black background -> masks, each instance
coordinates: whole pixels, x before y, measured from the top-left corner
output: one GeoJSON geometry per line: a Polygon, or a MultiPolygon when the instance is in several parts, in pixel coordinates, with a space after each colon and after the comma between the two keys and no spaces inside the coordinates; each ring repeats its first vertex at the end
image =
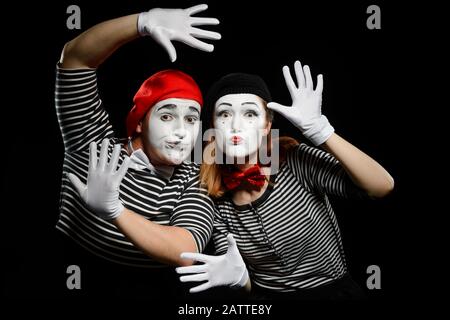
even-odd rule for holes
{"type": "MultiPolygon", "coordinates": [[[[314,79],[319,72],[324,75],[323,111],[339,134],[380,162],[395,177],[396,189],[388,198],[372,202],[334,201],[351,274],[364,289],[367,276],[366,267],[374,264],[381,268],[381,290],[365,290],[371,303],[397,302],[411,293],[409,287],[419,286],[420,279],[410,275],[415,266],[410,253],[418,238],[412,238],[409,222],[415,220],[419,205],[406,190],[414,184],[418,173],[410,174],[418,158],[409,157],[410,145],[406,136],[406,126],[411,124],[411,89],[404,84],[414,72],[410,40],[418,38],[414,25],[406,23],[412,19],[407,5],[397,7],[381,1],[341,2],[333,3],[278,0],[265,3],[245,1],[208,1],[209,9],[198,16],[218,17],[222,24],[207,29],[220,32],[223,40],[215,41],[214,53],[202,52],[176,42],[178,60],[172,65],[165,51],[150,38],[139,39],[121,48],[99,68],[99,88],[117,133],[124,135],[124,118],[131,106],[133,96],[141,82],[156,71],[171,67],[178,68],[192,75],[204,91],[217,78],[229,72],[245,72],[260,74],[269,85],[274,101],[289,105],[290,100],[281,71],[283,65],[292,66],[296,58],[311,67],[314,79]],[[369,30],[366,26],[366,9],[372,3],[381,7],[381,30],[369,30]]],[[[22,24],[10,24],[4,40],[8,45],[5,51],[4,65],[8,71],[7,100],[3,113],[4,147],[2,182],[2,196],[6,209],[2,224],[2,249],[7,257],[4,262],[2,294],[10,298],[56,298],[55,285],[66,271],[55,265],[54,228],[58,215],[58,205],[63,155],[64,151],[54,108],[54,88],[55,66],[65,43],[95,24],[105,20],[150,9],[154,7],[185,8],[200,2],[195,1],[139,1],[123,2],[61,1],[48,7],[36,2],[3,12],[12,15],[21,14],[22,24]],[[67,30],[66,25],[66,7],[75,3],[81,7],[81,30],[67,30]]],[[[295,128],[281,116],[277,116],[274,124],[281,132],[304,140],[295,128]]],[[[420,133],[413,138],[415,143],[421,138],[420,133]]]]}

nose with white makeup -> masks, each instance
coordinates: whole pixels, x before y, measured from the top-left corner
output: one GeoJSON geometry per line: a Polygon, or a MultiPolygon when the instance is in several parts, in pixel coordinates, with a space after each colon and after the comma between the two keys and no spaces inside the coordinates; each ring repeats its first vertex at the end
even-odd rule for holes
{"type": "Polygon", "coordinates": [[[234,114],[232,120],[232,124],[231,122],[232,127],[231,127],[233,132],[236,132],[241,130],[241,116],[238,114],[234,114]]]}
{"type": "Polygon", "coordinates": [[[173,131],[175,136],[177,136],[180,140],[184,139],[187,134],[186,126],[185,122],[183,118],[178,118],[176,122],[175,121],[175,126],[173,131]]]}

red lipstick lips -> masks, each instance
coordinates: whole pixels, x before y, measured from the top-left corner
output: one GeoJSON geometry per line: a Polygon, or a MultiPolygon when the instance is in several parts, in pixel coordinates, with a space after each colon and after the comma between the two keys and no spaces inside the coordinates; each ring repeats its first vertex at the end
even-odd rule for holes
{"type": "Polygon", "coordinates": [[[238,136],[232,136],[231,138],[231,142],[234,144],[239,144],[242,140],[242,138],[238,136]]]}

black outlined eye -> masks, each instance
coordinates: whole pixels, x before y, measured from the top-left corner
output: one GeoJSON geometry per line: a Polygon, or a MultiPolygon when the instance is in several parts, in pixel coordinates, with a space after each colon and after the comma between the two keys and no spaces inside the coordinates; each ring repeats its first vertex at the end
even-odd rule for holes
{"type": "Polygon", "coordinates": [[[164,114],[159,118],[163,121],[169,121],[173,119],[173,116],[169,114],[164,114]]]}

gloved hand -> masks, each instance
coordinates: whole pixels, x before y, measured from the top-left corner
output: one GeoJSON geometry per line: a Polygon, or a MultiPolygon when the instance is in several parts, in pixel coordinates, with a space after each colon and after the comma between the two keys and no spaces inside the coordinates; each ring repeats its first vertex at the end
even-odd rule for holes
{"type": "Polygon", "coordinates": [[[209,7],[205,3],[185,9],[168,9],[156,8],[149,11],[140,13],[138,20],[138,31],[141,36],[149,35],[157,42],[163,46],[168,53],[172,63],[177,59],[176,51],[170,40],[174,40],[182,42],[192,47],[209,52],[213,52],[214,46],[206,43],[197,39],[198,38],[217,40],[221,38],[220,33],[209,31],[194,27],[198,25],[215,25],[219,24],[219,20],[214,18],[194,17],[190,16],[205,10],[209,7]]]}
{"type": "Polygon", "coordinates": [[[302,68],[300,61],[296,61],[294,66],[298,87],[296,86],[287,66],[283,66],[283,72],[286,84],[292,99],[292,106],[288,107],[274,102],[268,103],[268,108],[278,112],[293,123],[296,127],[300,129],[303,135],[311,141],[316,146],[320,145],[326,141],[333,134],[334,129],[330,124],[327,118],[321,113],[321,109],[323,85],[323,79],[322,75],[318,75],[317,80],[317,85],[315,91],[313,88],[313,82],[309,68],[307,65],[302,68]]]}
{"type": "Polygon", "coordinates": [[[176,268],[176,272],[179,274],[187,274],[194,273],[194,275],[183,276],[179,277],[181,282],[189,282],[208,281],[200,285],[190,289],[191,294],[192,293],[203,291],[216,286],[229,286],[233,288],[237,288],[244,287],[249,278],[248,272],[245,264],[239,252],[232,234],[227,235],[228,249],[226,254],[218,256],[213,256],[197,253],[189,253],[183,252],[180,258],[189,259],[196,261],[204,262],[204,265],[196,265],[176,268]]]}
{"type": "Polygon", "coordinates": [[[81,182],[78,177],[71,173],[68,174],[68,178],[73,185],[83,201],[92,211],[105,220],[109,220],[117,218],[125,208],[119,200],[119,186],[124,176],[128,169],[129,163],[129,157],[125,158],[120,168],[116,170],[120,154],[121,147],[119,144],[115,145],[112,153],[111,160],[107,164],[109,140],[105,139],[102,142],[99,160],[97,164],[97,146],[95,142],[90,143],[90,152],[88,176],[86,185],[81,182]]]}

